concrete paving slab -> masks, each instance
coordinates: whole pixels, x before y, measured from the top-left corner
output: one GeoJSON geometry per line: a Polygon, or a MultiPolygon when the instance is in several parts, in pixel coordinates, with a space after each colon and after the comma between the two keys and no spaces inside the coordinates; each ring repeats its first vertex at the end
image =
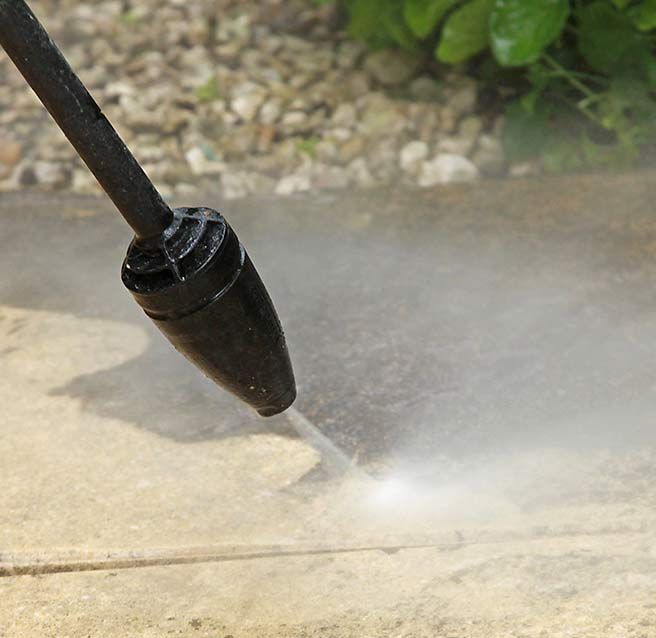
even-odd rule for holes
{"type": "Polygon", "coordinates": [[[266,558],[254,561],[166,567],[0,579],[0,605],[6,638],[25,636],[123,636],[154,637],[163,635],[241,637],[295,636],[432,638],[442,636],[487,638],[491,636],[535,637],[598,636],[656,636],[656,607],[654,601],[655,546],[651,537],[621,535],[614,537],[554,538],[522,543],[464,546],[453,551],[405,550],[394,554],[371,552],[345,555],[266,558]]]}
{"type": "Polygon", "coordinates": [[[236,202],[225,210],[265,278],[285,325],[299,381],[298,409],[360,467],[340,475],[331,445],[299,437],[289,415],[263,421],[209,383],[170,348],[123,290],[117,273],[130,233],[108,204],[94,199],[20,194],[0,196],[0,269],[7,274],[0,282],[0,398],[3,408],[0,456],[0,636],[228,635],[427,636],[654,635],[656,482],[655,428],[656,258],[653,174],[497,183],[430,193],[390,192],[236,202]]]}

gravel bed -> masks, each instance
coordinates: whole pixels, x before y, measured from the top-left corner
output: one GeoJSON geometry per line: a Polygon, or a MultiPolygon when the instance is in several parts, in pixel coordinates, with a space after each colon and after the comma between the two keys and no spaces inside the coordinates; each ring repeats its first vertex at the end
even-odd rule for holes
{"type": "MultiPolygon", "coordinates": [[[[477,83],[456,71],[435,79],[413,60],[393,51],[369,52],[340,32],[332,7],[315,7],[303,0],[261,0],[257,2],[218,0],[98,0],[90,3],[73,0],[33,0],[33,6],[106,113],[165,196],[186,196],[202,186],[220,190],[225,199],[268,193],[287,195],[309,190],[363,187],[401,182],[428,188],[444,183],[535,171],[531,165],[508,167],[499,140],[500,118],[480,110],[477,83]]],[[[0,49],[0,192],[32,186],[47,190],[66,189],[81,193],[98,193],[98,186],[0,49]]]]}

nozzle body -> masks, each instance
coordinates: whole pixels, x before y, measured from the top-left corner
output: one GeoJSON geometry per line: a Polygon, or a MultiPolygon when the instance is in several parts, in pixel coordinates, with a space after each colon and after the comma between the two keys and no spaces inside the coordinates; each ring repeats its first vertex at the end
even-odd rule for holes
{"type": "Polygon", "coordinates": [[[283,411],[293,403],[296,393],[294,377],[282,328],[271,300],[254,266],[232,228],[218,212],[208,208],[178,208],[173,211],[174,221],[162,236],[159,249],[148,248],[147,253],[137,241],[131,244],[122,268],[122,279],[138,303],[177,350],[195,364],[210,378],[249,404],[263,416],[271,416],[283,411]]]}
{"type": "Polygon", "coordinates": [[[208,208],[171,210],[116,132],[24,0],[0,0],[0,43],[135,232],[122,272],[123,281],[141,306],[176,348],[212,379],[251,405],[263,416],[274,415],[290,406],[296,395],[294,378],[283,333],[276,312],[259,276],[234,232],[220,214],[208,208]]]}

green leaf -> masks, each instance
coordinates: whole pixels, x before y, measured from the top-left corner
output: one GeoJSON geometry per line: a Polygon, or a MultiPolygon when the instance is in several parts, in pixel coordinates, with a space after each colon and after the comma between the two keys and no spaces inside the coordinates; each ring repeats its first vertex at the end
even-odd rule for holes
{"type": "Polygon", "coordinates": [[[581,153],[580,142],[578,139],[558,139],[551,142],[542,157],[543,165],[546,171],[552,173],[573,172],[581,169],[586,165],[581,153]]]}
{"type": "Polygon", "coordinates": [[[458,63],[464,61],[485,49],[489,43],[489,20],[494,0],[472,0],[449,16],[444,25],[440,42],[436,50],[436,55],[439,60],[446,63],[458,63]]]}
{"type": "Polygon", "coordinates": [[[584,134],[581,146],[586,165],[593,168],[604,167],[610,167],[618,169],[626,169],[631,167],[640,156],[640,147],[632,140],[625,142],[621,140],[613,144],[598,144],[590,140],[588,136],[584,134]]]}
{"type": "Polygon", "coordinates": [[[552,78],[550,71],[543,63],[538,62],[529,66],[526,72],[526,77],[531,84],[536,88],[540,90],[544,90],[552,78]]]}
{"type": "Polygon", "coordinates": [[[347,31],[351,37],[362,40],[374,48],[384,47],[392,45],[394,41],[383,24],[380,8],[380,0],[347,0],[345,4],[348,10],[349,20],[347,31]]]}
{"type": "Polygon", "coordinates": [[[124,24],[130,26],[134,26],[138,25],[141,19],[137,13],[133,11],[126,11],[119,16],[119,20],[124,24]]]}
{"type": "Polygon", "coordinates": [[[546,67],[539,63],[536,63],[528,67],[526,74],[526,78],[532,86],[531,90],[520,97],[518,102],[527,113],[535,114],[537,110],[544,107],[540,102],[546,89],[552,80],[552,77],[546,67]]]}
{"type": "Polygon", "coordinates": [[[427,37],[434,31],[440,20],[449,8],[456,4],[457,0],[405,0],[403,8],[404,20],[415,36],[422,39],[427,37]]]}
{"type": "Polygon", "coordinates": [[[501,67],[493,56],[489,55],[482,58],[476,69],[476,76],[481,82],[483,86],[497,93],[504,87],[515,87],[519,81],[520,83],[522,78],[516,69],[511,69],[507,67],[501,67]]]}
{"type": "Polygon", "coordinates": [[[414,52],[418,51],[418,42],[413,34],[406,25],[403,16],[403,6],[397,2],[389,2],[381,9],[381,20],[384,27],[396,44],[409,51],[414,52]]]}
{"type": "Polygon", "coordinates": [[[650,89],[656,89],[656,59],[650,51],[638,60],[638,65],[642,72],[646,82],[650,89]]]}
{"type": "Polygon", "coordinates": [[[631,0],[612,0],[613,5],[619,10],[623,10],[624,9],[630,4],[631,0]]]}
{"type": "Polygon", "coordinates": [[[310,157],[314,158],[316,155],[316,147],[320,140],[318,137],[314,136],[299,140],[296,145],[296,149],[299,153],[308,155],[310,157]]]}
{"type": "Polygon", "coordinates": [[[521,66],[535,62],[545,48],[555,40],[561,33],[569,15],[569,0],[496,0],[490,17],[491,39],[492,50],[499,63],[505,66],[521,66]]]}
{"type": "Polygon", "coordinates": [[[196,98],[201,102],[212,102],[220,97],[220,88],[216,76],[211,75],[205,83],[196,88],[195,93],[196,98]]]}
{"type": "Polygon", "coordinates": [[[621,71],[623,67],[630,67],[632,60],[643,56],[648,45],[647,41],[634,29],[630,19],[616,10],[607,2],[599,0],[582,8],[579,13],[580,31],[578,46],[580,52],[586,60],[595,70],[605,73],[612,73],[616,71],[621,71]]]}
{"type": "Polygon", "coordinates": [[[644,0],[641,4],[634,7],[628,12],[633,24],[641,31],[645,32],[656,28],[656,0],[644,0]]]}
{"type": "Polygon", "coordinates": [[[502,137],[504,148],[508,159],[513,162],[524,161],[540,154],[546,145],[548,138],[548,120],[550,114],[548,108],[544,103],[539,101],[528,108],[525,102],[529,100],[514,102],[506,109],[502,137]]]}
{"type": "Polygon", "coordinates": [[[623,76],[612,77],[609,89],[601,95],[598,111],[604,126],[615,133],[619,141],[625,144],[629,143],[636,147],[653,138],[653,119],[654,103],[648,87],[642,79],[623,76]]]}

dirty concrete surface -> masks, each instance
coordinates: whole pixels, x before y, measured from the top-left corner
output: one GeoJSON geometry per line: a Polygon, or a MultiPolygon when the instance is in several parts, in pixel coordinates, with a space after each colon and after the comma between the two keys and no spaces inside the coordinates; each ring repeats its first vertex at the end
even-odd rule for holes
{"type": "MultiPolygon", "coordinates": [[[[206,381],[168,346],[121,287],[118,272],[130,232],[103,199],[25,194],[1,195],[0,396],[4,407],[0,445],[0,636],[294,636],[656,636],[656,465],[654,416],[656,381],[656,258],[653,173],[480,184],[431,192],[395,191],[236,201],[222,209],[240,235],[268,285],[285,326],[299,382],[298,409],[356,462],[358,468],[340,475],[328,471],[330,450],[316,448],[296,433],[288,416],[263,421],[206,381]]],[[[212,193],[185,204],[213,204],[212,193]]]]}

